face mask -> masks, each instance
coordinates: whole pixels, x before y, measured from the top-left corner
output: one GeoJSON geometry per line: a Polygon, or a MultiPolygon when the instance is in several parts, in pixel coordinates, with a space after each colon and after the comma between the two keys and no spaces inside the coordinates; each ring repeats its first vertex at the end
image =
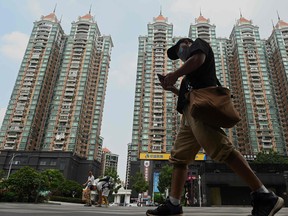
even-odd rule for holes
{"type": "Polygon", "coordinates": [[[189,50],[188,48],[190,47],[184,47],[180,46],[178,51],[177,54],[180,59],[185,62],[189,57],[189,50]]]}

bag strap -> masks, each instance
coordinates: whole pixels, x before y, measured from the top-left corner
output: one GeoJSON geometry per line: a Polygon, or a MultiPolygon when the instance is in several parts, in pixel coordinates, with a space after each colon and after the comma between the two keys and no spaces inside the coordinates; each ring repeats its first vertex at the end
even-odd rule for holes
{"type": "MultiPolygon", "coordinates": [[[[222,86],[219,80],[216,75],[216,74],[215,72],[215,76],[217,83],[217,84],[219,87],[223,87],[222,86]]],[[[235,98],[234,97],[231,93],[231,98],[235,98]]]]}
{"type": "Polygon", "coordinates": [[[223,87],[222,86],[220,82],[217,77],[216,75],[217,86],[218,85],[219,87],[223,87]]]}
{"type": "Polygon", "coordinates": [[[217,84],[219,87],[223,87],[222,86],[218,78],[217,77],[217,76],[215,71],[215,76],[217,84]]]}

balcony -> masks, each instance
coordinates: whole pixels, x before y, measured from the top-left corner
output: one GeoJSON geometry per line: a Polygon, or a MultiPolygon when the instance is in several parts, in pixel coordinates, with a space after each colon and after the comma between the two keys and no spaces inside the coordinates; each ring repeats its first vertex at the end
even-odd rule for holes
{"type": "Polygon", "coordinates": [[[15,145],[5,144],[4,146],[4,150],[10,150],[15,149],[15,145]]]}
{"type": "Polygon", "coordinates": [[[18,126],[12,126],[7,130],[10,131],[21,132],[22,131],[22,127],[18,126]]]}
{"type": "Polygon", "coordinates": [[[272,141],[272,139],[262,139],[261,142],[266,145],[271,145],[272,141]]]}
{"type": "Polygon", "coordinates": [[[8,134],[7,137],[9,138],[13,138],[15,139],[19,136],[17,134],[8,134]]]}
{"type": "Polygon", "coordinates": [[[13,117],[12,120],[14,122],[21,122],[22,120],[22,118],[20,117],[13,117]]]}
{"type": "MultiPolygon", "coordinates": [[[[33,85],[34,77],[33,79],[34,75],[33,77],[26,76],[24,79],[24,84],[28,83],[32,83],[33,85]]],[[[30,84],[29,86],[31,86],[30,84]]]]}
{"type": "Polygon", "coordinates": [[[262,100],[256,100],[256,105],[265,105],[265,102],[262,100]]]}
{"type": "Polygon", "coordinates": [[[83,48],[83,50],[86,46],[86,44],[82,44],[77,43],[73,44],[73,48],[83,48]]]}
{"type": "Polygon", "coordinates": [[[32,86],[34,84],[31,82],[25,82],[24,81],[23,86],[32,86]]]}
{"type": "Polygon", "coordinates": [[[152,139],[153,143],[154,141],[158,142],[156,141],[160,142],[164,139],[161,137],[153,137],[152,139]]]}
{"type": "Polygon", "coordinates": [[[16,143],[16,140],[6,140],[6,145],[12,146],[13,144],[13,147],[16,143]]]}
{"type": "Polygon", "coordinates": [[[55,138],[56,140],[55,144],[57,141],[57,144],[59,140],[61,143],[65,141],[62,140],[65,139],[65,133],[61,132],[63,133],[60,133],[56,134],[55,138]],[[61,140],[63,141],[60,141],[61,140]]]}
{"type": "Polygon", "coordinates": [[[16,111],[24,111],[25,110],[25,106],[17,106],[16,109],[16,111]]]}
{"type": "MultiPolygon", "coordinates": [[[[78,70],[80,68],[79,64],[75,65],[76,64],[72,65],[71,63],[70,67],[71,69],[78,70]]],[[[69,76],[73,75],[71,76],[77,76],[77,73],[76,75],[69,73],[69,76]]]]}
{"type": "MultiPolygon", "coordinates": [[[[76,83],[71,83],[70,81],[69,83],[66,84],[67,87],[75,87],[76,86],[76,83]]],[[[72,89],[72,88],[71,88],[72,89]]],[[[74,89],[74,88],[73,89],[74,89]]]]}
{"type": "Polygon", "coordinates": [[[42,56],[41,55],[40,53],[36,54],[33,54],[31,58],[32,59],[38,59],[42,56]]]}
{"type": "Polygon", "coordinates": [[[157,126],[153,126],[149,129],[154,130],[164,130],[165,129],[163,125],[159,125],[157,126]]]}
{"type": "Polygon", "coordinates": [[[67,80],[71,82],[76,82],[77,81],[77,77],[73,75],[74,76],[70,76],[70,74],[67,80]]]}
{"type": "Polygon", "coordinates": [[[67,92],[74,92],[75,90],[75,88],[71,88],[70,86],[70,88],[68,87],[64,90],[67,92]]]}
{"type": "Polygon", "coordinates": [[[161,153],[161,145],[153,145],[151,148],[152,152],[159,153],[161,153]]]}
{"type": "Polygon", "coordinates": [[[53,148],[54,151],[62,151],[63,149],[63,145],[54,145],[53,148]]]}
{"type": "Polygon", "coordinates": [[[65,92],[65,94],[63,95],[68,96],[73,96],[74,94],[75,93],[65,92]]]}
{"type": "Polygon", "coordinates": [[[74,48],[74,53],[72,54],[78,56],[83,54],[82,51],[83,53],[83,49],[78,48],[74,48]]]}
{"type": "Polygon", "coordinates": [[[66,102],[72,102],[73,100],[73,98],[70,98],[64,97],[63,101],[66,102]]]}
{"type": "MultiPolygon", "coordinates": [[[[163,113],[163,109],[155,109],[154,108],[153,113],[157,114],[155,113],[159,114],[162,114],[163,113]]],[[[162,108],[162,107],[161,106],[161,108],[162,108]]],[[[162,116],[161,117],[162,119],[162,116]]]]}
{"type": "Polygon", "coordinates": [[[34,77],[36,75],[32,72],[27,72],[26,75],[26,77],[34,77]]]}
{"type": "Polygon", "coordinates": [[[27,101],[28,99],[28,97],[20,96],[18,99],[18,100],[23,101],[27,101]]]}
{"type": "Polygon", "coordinates": [[[23,116],[24,112],[22,111],[15,111],[14,114],[14,116],[23,116]]]}
{"type": "Polygon", "coordinates": [[[59,122],[68,122],[69,119],[68,116],[64,117],[65,116],[61,116],[59,120],[59,122]]]}

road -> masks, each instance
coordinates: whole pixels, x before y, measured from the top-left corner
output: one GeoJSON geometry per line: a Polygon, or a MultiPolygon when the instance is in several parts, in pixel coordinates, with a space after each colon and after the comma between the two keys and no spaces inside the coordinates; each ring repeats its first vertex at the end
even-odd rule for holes
{"type": "MultiPolygon", "coordinates": [[[[79,204],[62,203],[46,204],[34,204],[12,203],[0,203],[0,216],[26,216],[30,215],[35,216],[98,216],[128,215],[133,215],[138,216],[145,215],[145,211],[149,208],[143,207],[111,207],[107,208],[101,207],[102,208],[91,206],[93,207],[85,207],[79,204]]],[[[252,208],[246,207],[201,207],[203,208],[195,207],[188,208],[184,208],[184,216],[188,215],[195,216],[247,216],[250,212],[252,208]]],[[[288,208],[283,208],[276,216],[288,216],[288,208]]]]}

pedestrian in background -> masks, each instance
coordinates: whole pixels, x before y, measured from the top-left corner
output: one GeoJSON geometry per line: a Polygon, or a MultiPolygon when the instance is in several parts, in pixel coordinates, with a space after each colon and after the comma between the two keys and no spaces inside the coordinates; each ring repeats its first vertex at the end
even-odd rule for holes
{"type": "Polygon", "coordinates": [[[104,203],[105,207],[108,207],[109,203],[108,198],[110,191],[110,190],[114,188],[114,179],[112,177],[108,176],[104,176],[103,178],[100,178],[96,186],[98,194],[98,202],[96,206],[97,207],[102,207],[102,206],[104,203]]]}
{"type": "Polygon", "coordinates": [[[92,206],[91,197],[91,190],[93,190],[94,177],[92,171],[89,171],[88,173],[88,177],[86,182],[82,185],[86,188],[83,189],[82,195],[82,199],[85,199],[86,203],[87,204],[83,205],[88,207],[92,206]]]}

